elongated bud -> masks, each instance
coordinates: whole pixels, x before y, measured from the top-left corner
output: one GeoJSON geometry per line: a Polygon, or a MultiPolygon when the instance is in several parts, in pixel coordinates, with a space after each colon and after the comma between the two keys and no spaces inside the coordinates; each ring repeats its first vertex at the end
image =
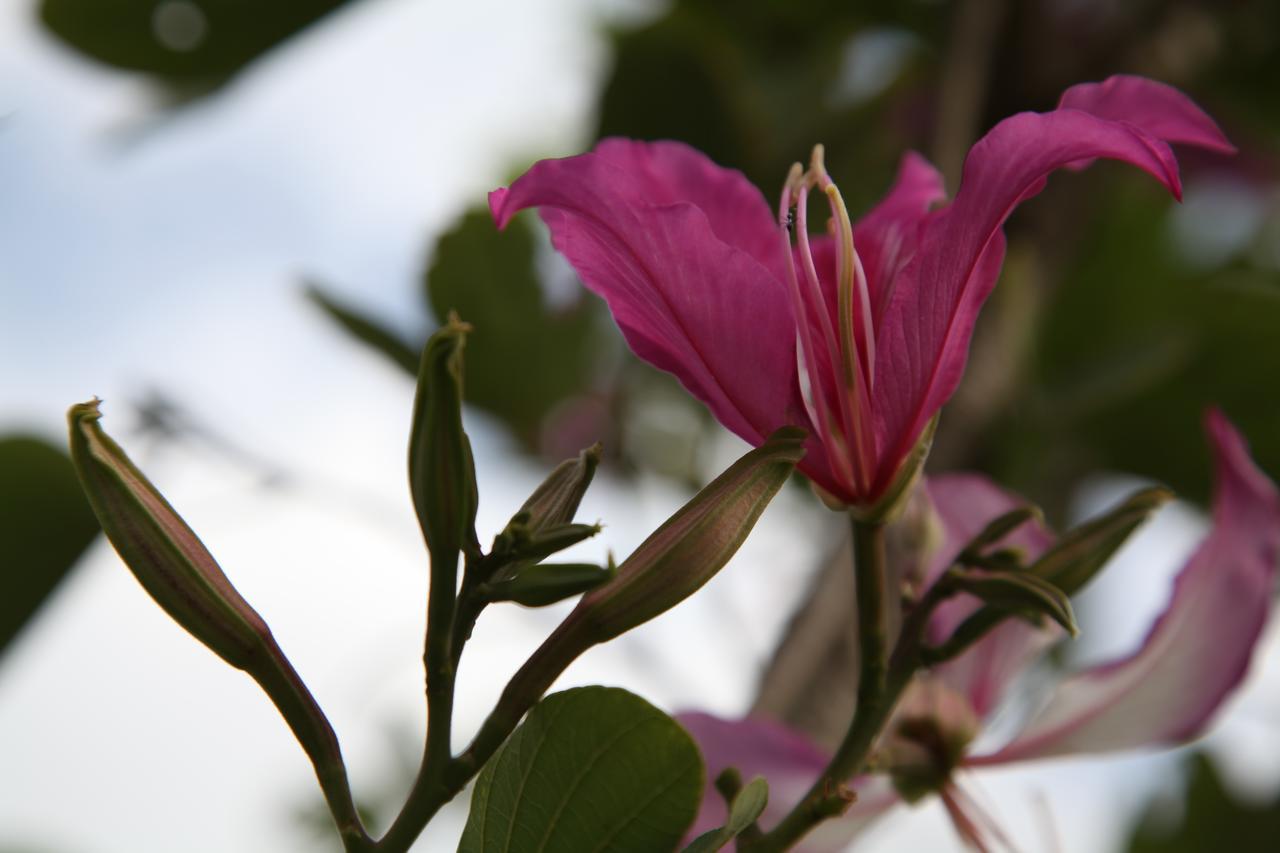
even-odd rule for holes
{"type": "Polygon", "coordinates": [[[605,568],[594,564],[542,564],[527,566],[511,577],[481,585],[476,592],[488,602],[510,601],[529,607],[539,607],[546,606],[583,593],[598,587],[612,579],[618,569],[611,563],[605,568]]]}
{"type": "Polygon", "coordinates": [[[470,553],[479,553],[474,524],[478,501],[474,466],[470,444],[462,424],[462,355],[468,326],[452,314],[447,324],[430,338],[424,350],[420,367],[409,450],[409,475],[412,495],[421,528],[431,555],[433,572],[451,573],[455,578],[459,552],[465,549],[470,553]]]}
{"type": "Polygon", "coordinates": [[[948,571],[946,582],[954,588],[977,597],[994,610],[1006,612],[1040,614],[1048,616],[1074,636],[1078,630],[1067,594],[1050,582],[1025,571],[1014,570],[1002,571],[967,570],[954,567],[948,571]]]}
{"type": "Polygon", "coordinates": [[[1135,492],[1110,511],[1068,532],[1030,567],[1029,571],[1036,576],[1048,581],[1069,595],[1073,595],[1087,584],[1127,540],[1137,527],[1147,520],[1153,512],[1172,499],[1173,495],[1169,490],[1159,487],[1150,487],[1135,492]]]}
{"type": "Polygon", "coordinates": [[[602,445],[597,443],[591,447],[581,451],[577,457],[560,463],[526,501],[517,515],[525,514],[525,525],[532,531],[542,531],[549,527],[564,525],[572,521],[584,495],[592,481],[602,455],[602,445]]]}
{"type": "Polygon", "coordinates": [[[68,413],[72,459],[86,495],[109,541],[148,593],[180,625],[235,668],[249,669],[256,655],[274,646],[268,627],[256,611],[238,593],[198,537],[113,440],[100,428],[99,400],[74,405],[68,413]]]}
{"type": "Polygon", "coordinates": [[[762,446],[746,454],[686,504],[636,549],[620,566],[616,579],[586,595],[563,627],[585,625],[591,642],[603,642],[654,618],[689,597],[720,570],[741,545],[764,510],[804,455],[805,431],[791,426],[775,431],[762,446]]]}

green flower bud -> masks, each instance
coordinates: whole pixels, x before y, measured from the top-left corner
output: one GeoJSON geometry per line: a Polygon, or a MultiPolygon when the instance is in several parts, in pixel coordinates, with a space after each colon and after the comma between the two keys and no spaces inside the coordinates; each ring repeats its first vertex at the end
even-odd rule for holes
{"type": "Polygon", "coordinates": [[[602,455],[602,445],[598,443],[582,451],[577,457],[560,463],[536,490],[529,497],[516,515],[526,514],[524,524],[532,532],[539,532],[551,527],[567,524],[572,521],[582,499],[594,476],[602,455]]]}
{"type": "Polygon", "coordinates": [[[75,405],[68,411],[71,456],[86,495],[109,541],[148,593],[180,625],[235,668],[249,669],[258,654],[274,646],[268,627],[256,611],[238,593],[198,537],[113,440],[100,428],[99,400],[75,405]]]}
{"type": "Polygon", "coordinates": [[[764,510],[804,455],[805,431],[788,426],[773,433],[762,446],[746,454],[686,504],[647,539],[620,565],[616,579],[587,594],[563,627],[567,632],[572,624],[588,633],[590,642],[603,642],[654,618],[689,597],[720,570],[741,545],[764,510]]]}
{"type": "Polygon", "coordinates": [[[513,576],[480,585],[476,592],[487,602],[511,601],[529,607],[539,607],[549,605],[598,587],[615,576],[617,569],[612,563],[606,567],[590,564],[548,564],[544,563],[525,567],[513,576]]]}
{"type": "Polygon", "coordinates": [[[412,495],[421,528],[431,555],[432,571],[456,578],[458,555],[464,548],[469,553],[479,554],[474,525],[478,502],[476,480],[470,443],[462,425],[462,352],[469,327],[452,315],[448,323],[431,337],[424,350],[420,367],[409,450],[409,476],[412,495]]]}

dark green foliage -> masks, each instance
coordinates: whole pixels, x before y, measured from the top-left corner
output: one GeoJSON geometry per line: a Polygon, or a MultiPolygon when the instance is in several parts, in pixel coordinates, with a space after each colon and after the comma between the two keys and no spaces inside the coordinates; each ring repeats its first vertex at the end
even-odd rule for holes
{"type": "Polygon", "coordinates": [[[1235,853],[1271,853],[1280,837],[1280,800],[1273,796],[1269,802],[1249,803],[1241,802],[1227,791],[1213,765],[1204,754],[1195,754],[1184,804],[1185,812],[1177,826],[1158,826],[1159,804],[1153,804],[1129,839],[1129,853],[1197,853],[1220,850],[1235,853]]]}
{"type": "Polygon", "coordinates": [[[439,240],[425,279],[426,297],[437,322],[454,310],[474,326],[474,346],[466,364],[467,402],[496,415],[530,446],[534,446],[544,418],[558,404],[588,389],[601,351],[594,331],[598,302],[585,298],[561,311],[547,306],[534,263],[534,237],[527,221],[516,220],[502,233],[496,229],[487,211],[472,211],[439,240]]]}
{"type": "Polygon", "coordinates": [[[459,848],[460,853],[521,853],[538,850],[554,853],[595,850],[616,853],[656,853],[673,850],[697,814],[703,783],[703,761],[692,739],[674,720],[641,698],[619,688],[587,687],[560,692],[545,698],[487,764],[475,783],[469,818],[459,848]]]}
{"type": "Polygon", "coordinates": [[[96,535],[100,527],[82,493],[73,467],[66,455],[41,439],[23,436],[0,437],[0,572],[4,580],[0,603],[0,653],[64,577],[96,535]]]}
{"type": "Polygon", "coordinates": [[[254,2],[250,0],[195,0],[163,3],[156,0],[42,0],[39,13],[47,29],[72,48],[95,60],[118,68],[144,72],[174,84],[190,85],[194,83],[214,85],[232,76],[245,65],[349,0],[290,0],[286,2],[254,2]]]}

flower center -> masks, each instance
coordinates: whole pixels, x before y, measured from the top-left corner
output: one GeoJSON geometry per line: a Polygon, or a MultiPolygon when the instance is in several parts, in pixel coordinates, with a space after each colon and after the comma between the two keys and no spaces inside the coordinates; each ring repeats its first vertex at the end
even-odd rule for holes
{"type": "Polygon", "coordinates": [[[825,168],[823,145],[815,145],[807,171],[798,162],[790,169],[779,204],[779,227],[790,263],[788,277],[796,314],[802,372],[807,381],[805,400],[840,480],[855,496],[868,493],[875,473],[875,451],[870,410],[874,374],[875,344],[870,297],[866,276],[854,243],[852,223],[844,199],[825,168]],[[834,319],[816,268],[807,222],[809,192],[818,188],[827,199],[836,257],[836,302],[834,319]]]}

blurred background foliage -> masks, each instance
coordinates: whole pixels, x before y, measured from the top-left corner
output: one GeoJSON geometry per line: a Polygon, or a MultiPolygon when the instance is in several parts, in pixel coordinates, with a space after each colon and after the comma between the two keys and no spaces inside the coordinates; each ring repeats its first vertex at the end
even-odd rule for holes
{"type": "MultiPolygon", "coordinates": [[[[1207,404],[1220,404],[1248,435],[1262,468],[1280,475],[1280,406],[1274,396],[1280,369],[1280,99],[1280,5],[1270,0],[1088,0],[856,2],[845,0],[680,0],[655,4],[641,23],[611,32],[612,68],[600,85],[595,134],[682,139],[747,174],[772,200],[790,165],[819,141],[851,207],[863,210],[886,189],[903,150],[916,148],[940,165],[954,191],[965,150],[993,122],[1018,110],[1051,108],[1065,86],[1119,72],[1146,74],[1183,88],[1217,118],[1241,150],[1237,158],[1183,157],[1192,204],[1177,209],[1152,182],[1108,164],[1055,182],[1008,225],[1010,262],[979,327],[965,384],[944,415],[931,469],[981,468],[1040,503],[1060,522],[1076,485],[1099,470],[1131,472],[1168,483],[1185,497],[1204,502],[1209,481],[1199,416],[1207,404]]],[[[428,246],[417,320],[392,322],[311,282],[309,296],[343,331],[412,373],[426,334],[452,310],[476,327],[466,364],[468,403],[508,426],[522,449],[555,460],[602,438],[621,470],[652,469],[693,483],[703,479],[698,449],[718,428],[674,386],[625,352],[600,301],[565,282],[572,274],[550,253],[542,226],[527,215],[499,234],[479,205],[428,246]]],[[[40,19],[63,44],[111,69],[144,74],[162,95],[162,112],[215,96],[221,86],[293,35],[345,4],[340,0],[257,4],[231,0],[42,0],[40,19]]],[[[62,455],[35,440],[12,436],[0,442],[0,547],[8,577],[0,621],[0,644],[8,641],[77,558],[95,530],[62,455]]],[[[1235,849],[1274,849],[1277,809],[1237,805],[1202,760],[1193,773],[1180,836],[1138,830],[1133,850],[1235,849]]]]}

